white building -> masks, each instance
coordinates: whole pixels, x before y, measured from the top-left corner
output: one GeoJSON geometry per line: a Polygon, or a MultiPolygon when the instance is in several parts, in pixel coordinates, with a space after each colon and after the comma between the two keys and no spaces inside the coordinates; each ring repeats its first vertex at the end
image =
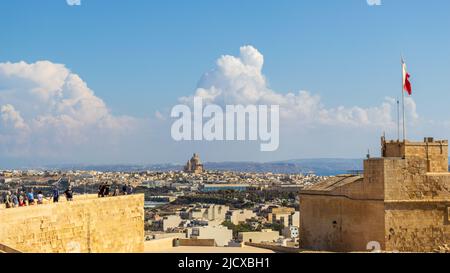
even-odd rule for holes
{"type": "Polygon", "coordinates": [[[201,205],[197,207],[191,209],[188,214],[189,219],[193,220],[194,219],[201,219],[210,221],[218,223],[218,224],[224,221],[226,217],[226,213],[230,210],[228,206],[212,204],[213,205],[201,205]]]}
{"type": "Polygon", "coordinates": [[[181,217],[177,215],[171,215],[169,216],[164,216],[162,220],[162,225],[163,231],[167,231],[174,228],[179,227],[182,221],[181,217]]]}
{"type": "Polygon", "coordinates": [[[219,205],[213,204],[215,205],[209,205],[206,212],[207,214],[207,219],[210,221],[222,222],[225,221],[226,215],[226,214],[229,210],[229,207],[224,205],[219,205]]]}
{"type": "Polygon", "coordinates": [[[282,231],[282,235],[286,238],[295,239],[299,237],[299,227],[297,226],[288,226],[290,227],[285,227],[282,231]]]}
{"type": "Polygon", "coordinates": [[[190,229],[188,229],[188,237],[194,239],[214,239],[216,244],[216,246],[221,247],[227,246],[233,238],[232,230],[229,229],[221,225],[220,225],[215,226],[197,227],[190,229]]]}
{"type": "Polygon", "coordinates": [[[246,220],[254,218],[258,217],[257,216],[253,211],[244,209],[245,210],[237,210],[229,211],[226,216],[226,220],[229,221],[235,225],[246,222],[246,220]]]}
{"type": "MultiPolygon", "coordinates": [[[[300,212],[298,211],[287,211],[289,210],[284,211],[282,209],[277,209],[283,212],[278,211],[275,213],[269,213],[268,217],[268,221],[272,223],[276,223],[277,222],[281,224],[285,227],[294,226],[300,226],[300,212]]],[[[277,210],[275,208],[274,211],[277,210]]]]}

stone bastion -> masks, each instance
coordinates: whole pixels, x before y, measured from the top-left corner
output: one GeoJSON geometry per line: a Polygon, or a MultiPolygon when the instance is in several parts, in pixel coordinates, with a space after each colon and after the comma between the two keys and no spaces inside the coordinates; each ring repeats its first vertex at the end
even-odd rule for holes
{"type": "Polygon", "coordinates": [[[31,253],[131,253],[144,252],[144,195],[137,194],[115,197],[99,198],[95,195],[80,195],[75,197],[73,203],[62,200],[58,203],[54,203],[9,209],[0,208],[0,245],[20,252],[31,253]]]}

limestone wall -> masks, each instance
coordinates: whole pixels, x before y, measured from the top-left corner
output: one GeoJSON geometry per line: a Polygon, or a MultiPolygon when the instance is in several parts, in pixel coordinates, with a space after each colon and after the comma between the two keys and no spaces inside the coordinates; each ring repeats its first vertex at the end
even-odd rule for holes
{"type": "Polygon", "coordinates": [[[383,145],[382,157],[397,157],[401,158],[405,157],[405,146],[403,142],[393,141],[389,142],[384,142],[382,143],[383,145]]]}
{"type": "Polygon", "coordinates": [[[382,175],[384,171],[384,161],[377,159],[364,160],[364,178],[361,187],[358,189],[357,187],[358,183],[354,183],[348,187],[353,191],[348,192],[347,196],[353,196],[359,199],[363,199],[380,200],[384,199],[384,180],[382,175]]]}
{"type": "Polygon", "coordinates": [[[415,158],[425,159],[427,163],[427,172],[448,172],[449,167],[448,162],[448,142],[444,142],[421,143],[407,144],[405,149],[406,157],[409,158],[415,158]]]}
{"type": "Polygon", "coordinates": [[[302,195],[300,202],[301,212],[300,247],[304,249],[327,251],[337,251],[341,252],[352,251],[366,251],[368,243],[373,241],[380,242],[383,249],[384,247],[384,205],[383,201],[365,200],[352,200],[346,197],[313,195],[302,195]]]}
{"type": "Polygon", "coordinates": [[[145,252],[157,252],[166,250],[171,248],[174,246],[174,242],[175,238],[161,238],[163,239],[158,239],[147,241],[145,243],[145,252]]]}
{"type": "Polygon", "coordinates": [[[402,142],[387,142],[383,144],[383,157],[389,158],[394,157],[412,159],[420,159],[425,160],[425,171],[430,172],[448,172],[448,141],[435,141],[431,142],[406,142],[406,144],[402,142]]]}
{"type": "Polygon", "coordinates": [[[417,158],[410,158],[405,160],[397,159],[384,159],[385,163],[384,171],[385,189],[385,200],[391,200],[389,201],[400,200],[450,200],[450,173],[426,173],[426,160],[417,158]]]}
{"type": "Polygon", "coordinates": [[[144,195],[134,195],[105,198],[89,195],[89,196],[77,196],[73,202],[62,202],[58,204],[52,204],[0,210],[0,243],[7,245],[22,252],[44,253],[91,252],[95,253],[128,252],[143,252],[144,248],[144,195]]]}
{"type": "Polygon", "coordinates": [[[302,191],[300,198],[301,218],[301,225],[300,235],[301,247],[306,249],[336,251],[364,251],[369,241],[379,242],[381,249],[389,251],[428,252],[438,249],[450,249],[450,174],[448,170],[448,141],[436,141],[427,138],[424,142],[383,142],[383,158],[369,159],[364,162],[364,178],[333,185],[325,182],[314,187],[312,191],[302,191]]]}
{"type": "Polygon", "coordinates": [[[248,246],[260,248],[264,249],[268,249],[273,251],[276,253],[299,253],[300,251],[301,250],[296,248],[290,247],[285,247],[277,245],[272,245],[264,243],[254,243],[246,242],[245,245],[248,246]]]}
{"type": "Polygon", "coordinates": [[[443,202],[386,202],[386,226],[385,230],[386,236],[386,251],[415,252],[429,252],[434,251],[440,248],[449,248],[450,240],[449,203],[443,202]]]}
{"type": "Polygon", "coordinates": [[[216,244],[214,239],[179,239],[178,242],[178,246],[193,246],[208,247],[212,247],[216,246],[216,244]]]}
{"type": "Polygon", "coordinates": [[[302,191],[300,198],[300,247],[304,249],[341,252],[354,251],[366,251],[369,242],[379,242],[381,248],[385,248],[384,243],[384,191],[385,183],[384,174],[387,163],[382,159],[371,159],[364,162],[364,178],[356,179],[350,179],[329,192],[321,191],[302,191]]]}
{"type": "Polygon", "coordinates": [[[246,242],[256,243],[269,242],[273,242],[277,240],[281,237],[278,231],[262,231],[260,232],[240,232],[238,235],[240,241],[245,243],[246,242]]]}

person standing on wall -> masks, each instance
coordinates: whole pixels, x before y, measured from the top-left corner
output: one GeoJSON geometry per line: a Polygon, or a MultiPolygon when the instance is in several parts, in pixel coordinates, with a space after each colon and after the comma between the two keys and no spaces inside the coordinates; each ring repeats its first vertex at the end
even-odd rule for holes
{"type": "Polygon", "coordinates": [[[55,186],[53,189],[52,194],[53,198],[53,202],[56,203],[60,202],[59,201],[59,191],[57,187],[55,186]]]}
{"type": "Polygon", "coordinates": [[[72,186],[69,186],[67,190],[64,193],[68,202],[74,201],[73,200],[73,193],[72,186]]]}
{"type": "Polygon", "coordinates": [[[34,205],[35,201],[34,200],[34,193],[32,187],[29,192],[27,194],[28,205],[34,205]]]}

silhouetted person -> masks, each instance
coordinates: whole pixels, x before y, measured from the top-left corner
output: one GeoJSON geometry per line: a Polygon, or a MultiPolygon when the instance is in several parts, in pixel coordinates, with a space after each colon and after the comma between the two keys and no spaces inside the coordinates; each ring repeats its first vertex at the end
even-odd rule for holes
{"type": "Polygon", "coordinates": [[[18,198],[15,192],[14,191],[11,195],[11,199],[12,207],[18,207],[19,203],[18,198]]]}
{"type": "Polygon", "coordinates": [[[53,201],[54,203],[58,203],[59,201],[59,191],[57,187],[54,187],[53,192],[52,190],[53,201]]]}
{"type": "Polygon", "coordinates": [[[19,207],[23,207],[26,206],[25,197],[24,199],[23,195],[19,195],[19,207]]]}
{"type": "Polygon", "coordinates": [[[110,186],[107,182],[104,187],[104,196],[108,197],[110,193],[110,186]]]}
{"type": "Polygon", "coordinates": [[[120,194],[120,192],[118,187],[116,187],[113,193],[113,196],[119,196],[120,194]]]}
{"type": "Polygon", "coordinates": [[[4,203],[6,208],[10,208],[12,207],[11,196],[11,192],[8,191],[5,196],[3,201],[4,203]]]}
{"type": "Polygon", "coordinates": [[[67,201],[71,202],[72,200],[73,202],[73,193],[72,186],[69,186],[67,190],[64,193],[66,197],[67,201]]]}
{"type": "Polygon", "coordinates": [[[105,193],[105,185],[106,184],[102,183],[99,185],[98,194],[99,199],[100,197],[104,197],[105,193]]]}
{"type": "Polygon", "coordinates": [[[133,186],[132,188],[131,183],[129,183],[127,189],[127,195],[131,195],[133,192],[133,186]]]}
{"type": "Polygon", "coordinates": [[[34,205],[35,201],[34,200],[34,196],[33,189],[30,189],[30,190],[27,194],[28,205],[34,205]]]}
{"type": "Polygon", "coordinates": [[[43,204],[44,196],[42,192],[43,191],[39,191],[37,196],[38,202],[37,200],[37,204],[43,204]]]}

